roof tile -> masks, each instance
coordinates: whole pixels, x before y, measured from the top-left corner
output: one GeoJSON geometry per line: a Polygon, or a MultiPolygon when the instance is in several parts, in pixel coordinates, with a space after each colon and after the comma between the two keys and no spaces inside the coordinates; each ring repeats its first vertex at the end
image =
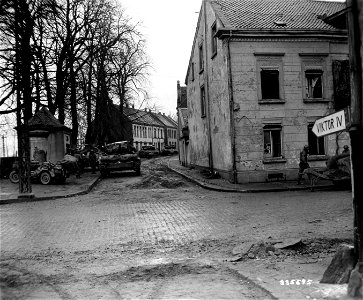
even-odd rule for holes
{"type": "Polygon", "coordinates": [[[239,29],[273,29],[286,31],[286,29],[305,30],[320,29],[325,30],[334,29],[334,27],[324,22],[319,16],[326,14],[328,16],[337,12],[345,8],[345,3],[339,2],[335,2],[308,0],[218,0],[211,0],[211,4],[225,27],[239,29]],[[286,26],[280,26],[274,22],[286,22],[286,26]]]}

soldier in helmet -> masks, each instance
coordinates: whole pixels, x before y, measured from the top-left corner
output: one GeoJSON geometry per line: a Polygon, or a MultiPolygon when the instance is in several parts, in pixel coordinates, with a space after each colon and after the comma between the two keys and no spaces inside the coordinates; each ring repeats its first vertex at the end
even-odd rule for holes
{"type": "Polygon", "coordinates": [[[349,146],[348,145],[344,145],[343,148],[342,154],[349,154],[350,153],[349,146]]]}
{"type": "Polygon", "coordinates": [[[308,163],[309,146],[307,145],[305,145],[303,149],[300,153],[299,173],[298,176],[298,183],[296,184],[300,185],[304,170],[310,167],[308,163]]]}

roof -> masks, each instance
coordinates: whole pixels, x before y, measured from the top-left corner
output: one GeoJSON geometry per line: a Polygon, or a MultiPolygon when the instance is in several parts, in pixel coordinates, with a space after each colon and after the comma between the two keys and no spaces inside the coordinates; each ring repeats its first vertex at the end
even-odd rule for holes
{"type": "Polygon", "coordinates": [[[124,107],[123,109],[123,113],[132,123],[145,124],[156,126],[160,126],[158,127],[164,126],[163,123],[162,123],[153,117],[152,116],[150,112],[141,110],[136,110],[138,109],[128,107],[124,107]]]}
{"type": "Polygon", "coordinates": [[[34,130],[39,129],[56,131],[54,130],[62,130],[71,131],[71,129],[60,123],[60,121],[54,117],[47,108],[44,107],[41,109],[33,115],[33,117],[29,120],[28,125],[30,130],[34,130]]]}
{"type": "Polygon", "coordinates": [[[322,16],[328,16],[336,13],[346,7],[345,3],[339,2],[333,2],[309,0],[217,0],[209,0],[213,8],[224,27],[231,29],[273,29],[285,31],[286,30],[335,30],[335,28],[322,20],[322,16]]]}
{"type": "Polygon", "coordinates": [[[166,126],[169,127],[171,127],[176,128],[177,126],[174,120],[173,120],[169,117],[165,115],[158,113],[159,114],[153,113],[151,114],[155,117],[166,126]]]}

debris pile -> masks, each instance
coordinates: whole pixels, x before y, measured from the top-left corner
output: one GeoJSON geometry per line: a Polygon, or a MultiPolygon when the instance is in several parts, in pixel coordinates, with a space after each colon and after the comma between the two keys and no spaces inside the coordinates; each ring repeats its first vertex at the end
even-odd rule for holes
{"type": "Polygon", "coordinates": [[[318,240],[304,241],[301,239],[295,239],[273,240],[271,239],[267,241],[247,242],[240,244],[233,248],[230,260],[232,262],[242,261],[250,259],[265,259],[270,258],[280,260],[282,261],[290,257],[296,257],[298,256],[316,260],[327,255],[335,252],[341,241],[335,240],[318,240]]]}

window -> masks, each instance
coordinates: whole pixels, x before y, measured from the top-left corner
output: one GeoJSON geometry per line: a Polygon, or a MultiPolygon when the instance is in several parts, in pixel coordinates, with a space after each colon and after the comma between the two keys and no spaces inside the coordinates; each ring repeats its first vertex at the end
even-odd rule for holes
{"type": "Polygon", "coordinates": [[[323,86],[322,81],[323,71],[321,70],[306,70],[305,72],[306,86],[306,98],[310,99],[313,98],[323,98],[323,86]]]}
{"type": "Polygon", "coordinates": [[[217,45],[216,28],[216,23],[214,23],[211,28],[211,47],[212,57],[214,57],[216,55],[217,51],[217,45]]]}
{"type": "Polygon", "coordinates": [[[156,138],[156,128],[154,128],[154,138],[156,138]]]}
{"type": "Polygon", "coordinates": [[[280,86],[279,81],[279,70],[275,69],[262,69],[260,74],[261,78],[261,85],[262,99],[280,99],[280,95],[279,90],[280,86]]]}
{"type": "Polygon", "coordinates": [[[282,131],[282,129],[281,125],[277,125],[273,124],[275,125],[265,125],[263,129],[264,133],[264,158],[281,158],[282,156],[281,129],[282,131]]]}
{"type": "Polygon", "coordinates": [[[205,87],[203,86],[201,86],[200,91],[201,108],[201,117],[205,117],[206,115],[206,111],[205,94],[205,87]]]}
{"type": "Polygon", "coordinates": [[[194,62],[192,62],[191,65],[191,79],[193,82],[195,78],[194,75],[194,62]]]}
{"type": "Polygon", "coordinates": [[[314,124],[309,124],[308,127],[308,136],[309,154],[312,155],[325,155],[325,144],[324,137],[322,137],[318,138],[312,131],[314,124]]]}
{"type": "Polygon", "coordinates": [[[203,48],[203,44],[200,44],[199,47],[199,72],[202,72],[204,69],[204,61],[203,48]]]}
{"type": "Polygon", "coordinates": [[[285,103],[284,98],[284,74],[283,61],[284,53],[257,53],[253,53],[256,58],[256,65],[257,75],[256,73],[258,87],[257,92],[258,100],[260,104],[281,103],[285,103]]]}
{"type": "Polygon", "coordinates": [[[302,92],[304,101],[309,102],[315,102],[313,101],[322,102],[329,101],[326,96],[324,89],[328,84],[326,76],[323,74],[327,74],[327,66],[326,57],[329,55],[326,53],[300,53],[302,69],[302,92]]]}

